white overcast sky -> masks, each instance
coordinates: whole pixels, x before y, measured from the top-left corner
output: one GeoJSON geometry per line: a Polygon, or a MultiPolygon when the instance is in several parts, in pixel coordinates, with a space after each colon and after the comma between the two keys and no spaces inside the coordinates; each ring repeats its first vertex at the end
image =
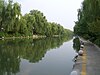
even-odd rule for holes
{"type": "Polygon", "coordinates": [[[14,0],[14,2],[19,2],[17,3],[21,4],[21,6],[22,14],[29,13],[29,11],[35,9],[40,11],[43,12],[49,22],[55,22],[60,24],[65,28],[72,30],[73,30],[74,24],[75,26],[74,21],[77,21],[77,8],[78,10],[81,6],[81,2],[82,4],[83,0],[14,0]]]}

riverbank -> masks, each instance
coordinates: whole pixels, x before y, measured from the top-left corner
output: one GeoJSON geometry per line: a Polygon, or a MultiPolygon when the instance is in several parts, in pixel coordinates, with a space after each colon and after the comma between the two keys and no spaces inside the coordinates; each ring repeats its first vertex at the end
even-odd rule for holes
{"type": "Polygon", "coordinates": [[[73,70],[73,71],[77,71],[78,72],[77,75],[100,75],[100,65],[99,67],[100,63],[100,48],[96,45],[88,41],[83,40],[85,44],[84,43],[84,48],[83,49],[84,53],[83,56],[79,56],[77,60],[74,65],[73,70]]]}
{"type": "Polygon", "coordinates": [[[31,39],[29,38],[36,39],[41,38],[45,38],[47,36],[39,35],[34,35],[32,36],[22,36],[14,37],[16,36],[8,37],[1,37],[0,39],[3,39],[1,40],[6,39],[22,39],[26,38],[31,39]]]}
{"type": "MultiPolygon", "coordinates": [[[[0,40],[9,39],[22,39],[26,38],[30,39],[30,38],[34,39],[43,38],[48,37],[44,35],[34,35],[32,36],[13,36],[7,37],[9,36],[5,37],[0,37],[0,40]]],[[[52,35],[54,36],[49,36],[52,37],[60,37],[62,35],[52,35]]]]}

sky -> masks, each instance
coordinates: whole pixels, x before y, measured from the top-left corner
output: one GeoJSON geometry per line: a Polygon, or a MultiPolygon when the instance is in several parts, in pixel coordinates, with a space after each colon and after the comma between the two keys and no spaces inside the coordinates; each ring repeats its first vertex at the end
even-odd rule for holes
{"type": "Polygon", "coordinates": [[[80,7],[81,9],[81,3],[84,1],[82,0],[12,0],[15,2],[19,2],[17,3],[21,4],[21,9],[23,16],[25,13],[29,13],[31,9],[32,10],[35,9],[33,10],[38,10],[44,13],[44,17],[45,15],[49,23],[50,22],[55,22],[61,25],[65,28],[72,30],[73,30],[74,25],[75,25],[74,21],[77,21],[77,14],[78,12],[77,11],[80,7]]]}

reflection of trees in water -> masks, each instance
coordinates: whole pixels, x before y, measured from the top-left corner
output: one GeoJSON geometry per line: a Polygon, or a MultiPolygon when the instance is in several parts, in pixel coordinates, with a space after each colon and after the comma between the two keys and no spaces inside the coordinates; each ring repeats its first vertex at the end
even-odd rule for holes
{"type": "Polygon", "coordinates": [[[77,53],[80,49],[80,41],[78,37],[77,36],[74,40],[73,38],[73,47],[76,51],[77,53]]]}
{"type": "Polygon", "coordinates": [[[68,38],[64,37],[66,38],[46,38],[35,40],[37,39],[31,40],[33,39],[29,39],[25,40],[27,39],[20,40],[16,39],[17,40],[6,40],[0,41],[0,75],[10,75],[15,74],[20,71],[19,67],[20,63],[20,58],[26,59],[30,61],[29,62],[35,63],[42,59],[47,51],[48,50],[55,48],[60,47],[63,43],[64,42],[70,39],[68,38]]]}
{"type": "Polygon", "coordinates": [[[6,45],[8,44],[4,42],[5,45],[0,45],[0,75],[8,75],[17,74],[15,73],[19,72],[19,68],[20,58],[18,56],[18,50],[11,46],[12,45],[6,45]]]}
{"type": "Polygon", "coordinates": [[[40,39],[37,40],[35,38],[34,40],[30,42],[28,41],[25,43],[24,44],[25,40],[22,45],[21,43],[22,47],[21,47],[23,51],[22,52],[24,53],[21,53],[21,57],[25,59],[29,60],[29,62],[33,62],[34,63],[39,62],[39,60],[41,60],[44,56],[47,51],[48,50],[59,47],[64,43],[62,42],[69,40],[66,38],[44,38],[40,39]]]}

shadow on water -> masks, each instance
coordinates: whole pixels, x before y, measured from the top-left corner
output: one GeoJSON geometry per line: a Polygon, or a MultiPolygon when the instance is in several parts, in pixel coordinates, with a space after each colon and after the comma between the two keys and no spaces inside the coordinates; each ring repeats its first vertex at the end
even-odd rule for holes
{"type": "Polygon", "coordinates": [[[78,52],[80,49],[80,39],[77,37],[73,39],[73,47],[76,52],[78,52]]]}
{"type": "MultiPolygon", "coordinates": [[[[73,48],[76,52],[76,54],[73,59],[74,64],[73,65],[72,71],[70,75],[80,75],[79,71],[80,73],[80,69],[78,69],[80,65],[80,63],[81,62],[77,61],[78,56],[82,56],[83,55],[79,53],[83,47],[81,46],[85,44],[80,40],[80,38],[79,37],[75,37],[73,40],[73,48]]],[[[81,53],[83,53],[82,51],[81,53]]]]}
{"type": "MultiPolygon", "coordinates": [[[[80,46],[80,41],[79,37],[75,37],[73,40],[73,48],[76,52],[76,54],[72,60],[74,62],[73,66],[72,70],[73,68],[73,70],[70,75],[74,75],[76,73],[72,74],[74,71],[76,65],[77,65],[76,61],[77,63],[78,53],[78,52],[80,49],[81,44],[80,46]]],[[[76,71],[75,70],[75,72],[76,72],[76,71]]]]}
{"type": "Polygon", "coordinates": [[[66,38],[64,38],[61,37],[57,38],[50,38],[34,39],[23,39],[7,40],[1,40],[0,43],[0,75],[12,75],[12,74],[16,75],[16,72],[17,74],[20,70],[20,66],[21,58],[24,59],[29,60],[30,63],[36,63],[40,61],[45,55],[45,54],[48,50],[60,47],[63,43],[69,40],[71,39],[69,38],[64,37],[66,38]]]}

